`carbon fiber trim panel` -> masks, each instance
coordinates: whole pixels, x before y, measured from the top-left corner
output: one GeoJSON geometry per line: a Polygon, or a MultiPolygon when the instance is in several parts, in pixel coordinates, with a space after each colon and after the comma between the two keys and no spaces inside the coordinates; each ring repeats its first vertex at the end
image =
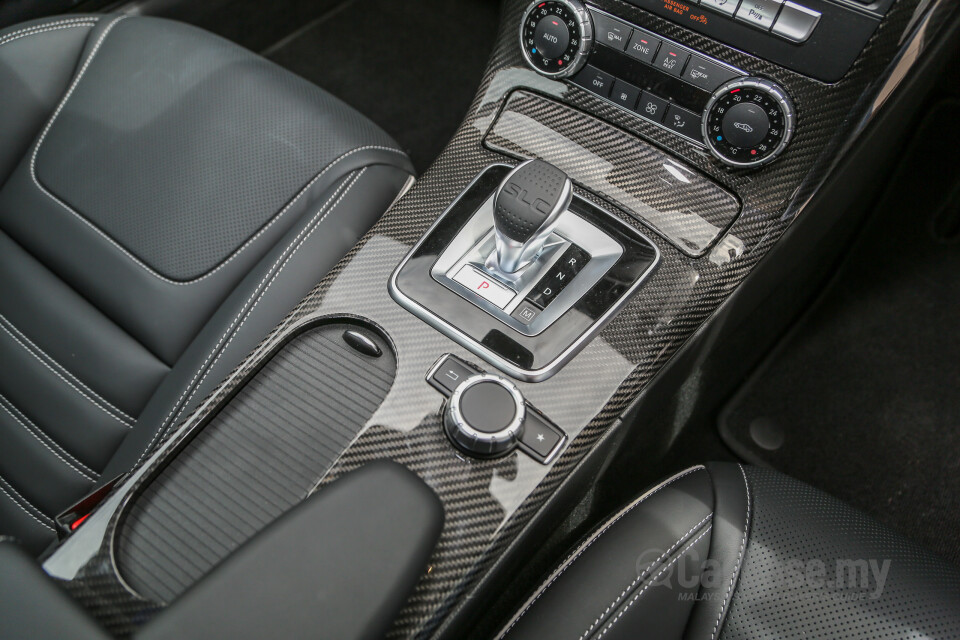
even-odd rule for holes
{"type": "Polygon", "coordinates": [[[284,345],[159,475],[139,500],[135,501],[119,533],[118,560],[128,583],[142,595],[158,602],[169,602],[257,532],[303,498],[351,442],[387,394],[393,382],[396,363],[389,345],[375,334],[351,324],[335,323],[309,330],[284,345]],[[377,343],[383,353],[378,359],[363,355],[346,344],[341,336],[347,329],[358,330],[377,343]]]}
{"type": "MultiPolygon", "coordinates": [[[[754,171],[729,171],[702,150],[567,83],[543,78],[524,66],[516,41],[516,27],[527,0],[505,0],[499,39],[477,97],[463,125],[435,164],[265,341],[170,436],[44,564],[47,572],[65,581],[66,588],[116,634],[128,635],[159,607],[139,596],[119,577],[114,556],[114,534],[127,507],[207,418],[290,332],[321,317],[345,314],[368,317],[388,334],[398,354],[398,371],[394,386],[358,438],[321,481],[326,483],[368,460],[391,458],[413,467],[441,498],[448,518],[430,567],[394,625],[391,637],[430,637],[481,576],[576,464],[664,364],[714,312],[788,228],[832,170],[846,146],[865,125],[958,7],[948,0],[926,3],[917,15],[918,0],[896,2],[849,73],[834,86],[816,82],[689,31],[618,0],[602,1],[604,8],[632,22],[786,87],[798,108],[798,132],[786,154],[774,164],[754,171]],[[581,109],[675,154],[740,197],[743,211],[722,238],[701,259],[692,259],[660,239],[661,266],[632,300],[583,351],[553,377],[541,383],[517,383],[523,394],[566,432],[571,442],[552,465],[543,466],[516,454],[494,461],[464,460],[444,438],[437,415],[443,399],[423,378],[442,353],[449,352],[476,363],[465,351],[392,302],[386,287],[391,272],[437,217],[484,168],[505,158],[482,146],[482,139],[512,91],[524,87],[581,109]]],[[[584,191],[578,193],[615,213],[615,207],[584,191]]],[[[621,219],[640,225],[628,215],[619,211],[621,219]]]]}
{"type": "Polygon", "coordinates": [[[672,157],[632,135],[552,100],[545,99],[525,91],[517,91],[512,94],[484,140],[488,148],[522,159],[534,157],[545,159],[562,169],[578,184],[604,197],[650,225],[689,256],[701,256],[732,223],[739,211],[739,204],[732,194],[672,157]]]}

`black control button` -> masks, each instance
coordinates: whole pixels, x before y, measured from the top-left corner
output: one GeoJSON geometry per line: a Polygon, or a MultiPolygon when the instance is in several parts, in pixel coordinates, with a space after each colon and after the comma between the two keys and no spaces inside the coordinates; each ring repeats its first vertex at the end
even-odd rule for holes
{"type": "Polygon", "coordinates": [[[662,120],[668,107],[668,102],[664,99],[657,96],[647,91],[643,91],[635,109],[637,113],[646,118],[659,122],[662,120]]]}
{"type": "Polygon", "coordinates": [[[650,35],[639,31],[634,31],[627,46],[626,53],[630,56],[642,62],[649,64],[653,64],[655,55],[660,45],[661,40],[650,35]]]}
{"type": "Polygon", "coordinates": [[[693,56],[683,73],[682,78],[688,82],[696,86],[711,92],[724,83],[737,76],[737,73],[698,56],[693,56]]]}
{"type": "Polygon", "coordinates": [[[571,79],[574,83],[586,89],[603,97],[608,97],[613,81],[613,77],[609,74],[598,69],[588,64],[587,66],[575,76],[571,79]]]}
{"type": "Polygon", "coordinates": [[[514,311],[511,316],[526,325],[532,323],[541,312],[541,309],[534,304],[529,300],[523,300],[514,311]]]}
{"type": "Polygon", "coordinates": [[[590,258],[589,254],[576,245],[570,245],[559,259],[534,287],[529,297],[530,301],[541,308],[546,308],[556,297],[576,276],[590,258]]]}
{"type": "Polygon", "coordinates": [[[770,127],[769,119],[762,106],[751,102],[742,102],[730,108],[722,119],[722,132],[728,143],[736,147],[745,148],[751,148],[763,141],[766,137],[770,127]]]}
{"type": "Polygon", "coordinates": [[[663,124],[674,131],[682,135],[699,140],[701,136],[701,116],[672,104],[668,108],[663,124]]]}
{"type": "Polygon", "coordinates": [[[460,397],[460,411],[463,418],[473,429],[482,433],[497,433],[507,428],[516,417],[517,410],[512,393],[499,382],[483,381],[469,387],[460,397]]]}
{"type": "Polygon", "coordinates": [[[637,102],[641,91],[640,89],[620,79],[615,79],[610,97],[614,102],[628,109],[633,109],[637,102]]]}
{"type": "Polygon", "coordinates": [[[557,448],[563,439],[565,434],[545,417],[528,405],[524,422],[524,426],[520,436],[519,443],[521,448],[532,457],[541,462],[545,462],[557,448]]]}
{"type": "Polygon", "coordinates": [[[657,68],[667,73],[676,77],[680,77],[690,54],[668,43],[664,43],[656,57],[654,65],[657,68]]]}
{"type": "Polygon", "coordinates": [[[631,36],[632,28],[626,24],[598,12],[591,12],[594,25],[596,42],[623,52],[631,36]]]}
{"type": "Polygon", "coordinates": [[[547,15],[539,20],[534,32],[534,43],[541,56],[548,58],[559,58],[567,49],[570,39],[570,33],[566,25],[559,16],[547,15]]]}
{"type": "Polygon", "coordinates": [[[449,396],[458,385],[465,379],[478,373],[477,371],[456,357],[448,354],[441,359],[428,376],[427,381],[435,388],[445,395],[449,396]]]}

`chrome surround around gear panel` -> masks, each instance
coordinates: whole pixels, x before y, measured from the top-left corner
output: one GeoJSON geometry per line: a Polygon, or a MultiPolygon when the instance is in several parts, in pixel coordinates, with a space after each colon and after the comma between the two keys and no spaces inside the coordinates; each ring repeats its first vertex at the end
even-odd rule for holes
{"type": "Polygon", "coordinates": [[[467,291],[448,276],[482,232],[493,225],[492,210],[484,207],[495,187],[513,167],[496,163],[480,172],[415,244],[391,275],[388,288],[391,296],[404,308],[503,372],[519,380],[536,382],[548,379],[581,350],[630,299],[655,270],[660,260],[660,249],[648,237],[582,197],[575,195],[569,210],[562,215],[558,229],[566,234],[583,233],[586,237],[571,236],[571,240],[586,249],[599,252],[584,267],[587,278],[578,283],[583,272],[573,280],[532,324],[534,330],[527,333],[515,329],[522,324],[477,296],[467,296],[467,291]],[[552,305],[559,303],[558,313],[548,313],[552,305]],[[589,214],[592,223],[583,219],[589,214]]]}
{"type": "MultiPolygon", "coordinates": [[[[568,209],[561,214],[554,232],[548,241],[542,260],[529,265],[515,283],[503,282],[517,291],[513,300],[502,309],[464,287],[451,277],[464,265],[472,265],[483,269],[494,239],[491,234],[493,197],[491,196],[480,207],[441,255],[431,270],[431,277],[456,292],[520,333],[531,337],[541,333],[566,312],[598,281],[623,253],[623,247],[609,236],[568,209]],[[541,276],[553,266],[567,247],[574,243],[589,254],[592,258],[561,293],[528,326],[517,320],[511,315],[530,293],[541,276]]],[[[497,273],[488,273],[490,277],[497,278],[497,273]]],[[[650,269],[655,267],[658,256],[650,269]]],[[[406,264],[406,258],[398,270],[406,264]]],[[[436,321],[441,319],[432,313],[436,321]]]]}

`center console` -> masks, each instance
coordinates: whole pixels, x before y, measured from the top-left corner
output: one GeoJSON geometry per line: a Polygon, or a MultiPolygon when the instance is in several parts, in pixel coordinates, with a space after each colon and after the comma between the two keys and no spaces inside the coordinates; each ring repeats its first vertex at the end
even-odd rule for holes
{"type": "MultiPolygon", "coordinates": [[[[128,636],[292,505],[374,460],[394,460],[419,476],[441,500],[444,526],[424,572],[391,629],[390,637],[456,637],[485,614],[490,585],[514,571],[508,552],[541,544],[532,527],[546,521],[554,498],[590,488],[570,481],[595,452],[632,427],[622,418],[803,215],[835,167],[921,59],[940,27],[955,16],[956,3],[882,0],[593,0],[505,0],[499,37],[478,93],[460,129],[431,168],[237,369],[82,521],[45,560],[44,568],[116,635],[128,636]]],[[[694,378],[683,391],[698,393],[694,378]]]]}

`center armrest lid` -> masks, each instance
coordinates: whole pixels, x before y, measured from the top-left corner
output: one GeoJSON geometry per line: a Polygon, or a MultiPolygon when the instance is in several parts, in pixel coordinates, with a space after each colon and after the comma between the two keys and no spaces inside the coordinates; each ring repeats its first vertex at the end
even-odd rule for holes
{"type": "Polygon", "coordinates": [[[312,495],[245,544],[140,631],[138,639],[230,637],[234,638],[299,637],[374,638],[383,637],[421,575],[443,527],[443,509],[436,495],[418,476],[399,464],[383,461],[366,465],[312,495]]]}

